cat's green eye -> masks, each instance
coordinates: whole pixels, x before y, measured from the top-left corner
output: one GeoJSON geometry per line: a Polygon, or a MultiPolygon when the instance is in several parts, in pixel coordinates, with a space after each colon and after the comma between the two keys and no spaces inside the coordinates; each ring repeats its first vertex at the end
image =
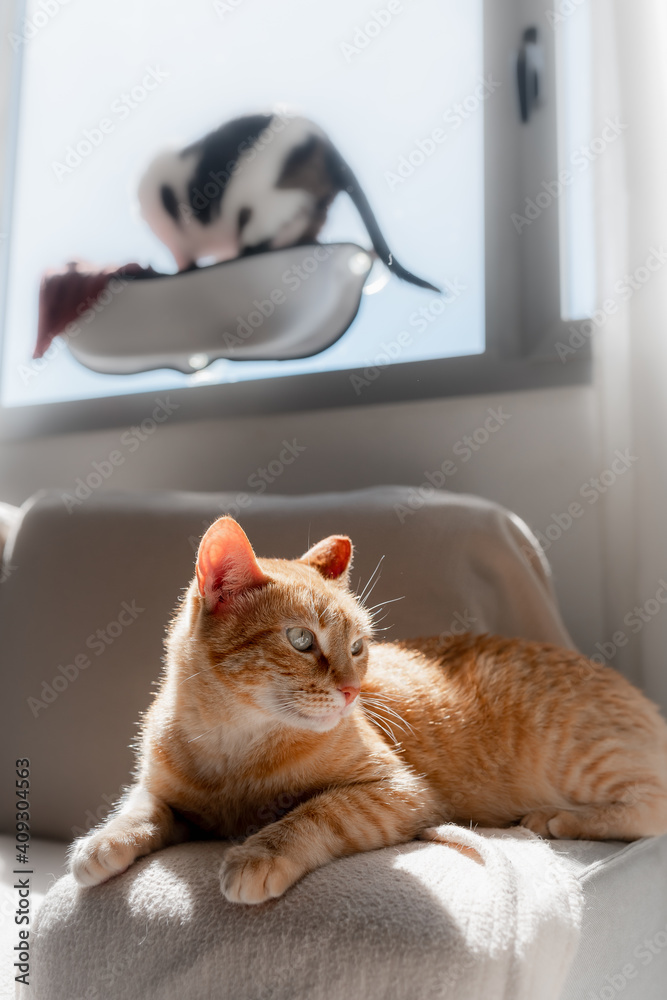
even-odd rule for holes
{"type": "Polygon", "coordinates": [[[287,628],[287,636],[292,646],[297,650],[303,652],[310,650],[314,644],[315,638],[312,632],[307,629],[299,627],[287,628]]]}
{"type": "Polygon", "coordinates": [[[364,645],[364,639],[359,638],[352,644],[351,648],[351,652],[353,656],[357,656],[363,651],[364,645]]]}

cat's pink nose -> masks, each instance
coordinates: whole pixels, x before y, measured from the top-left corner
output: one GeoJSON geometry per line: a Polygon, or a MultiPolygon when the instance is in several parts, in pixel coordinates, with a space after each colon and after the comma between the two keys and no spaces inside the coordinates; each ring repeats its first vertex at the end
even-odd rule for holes
{"type": "Polygon", "coordinates": [[[338,688],[338,689],[343,695],[345,699],[345,706],[346,706],[353,702],[360,692],[360,687],[349,685],[344,687],[338,688]]]}

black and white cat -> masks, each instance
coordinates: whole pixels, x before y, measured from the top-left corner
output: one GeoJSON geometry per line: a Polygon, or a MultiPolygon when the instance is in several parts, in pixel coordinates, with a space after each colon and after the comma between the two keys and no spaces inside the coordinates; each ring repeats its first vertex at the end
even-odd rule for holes
{"type": "Polygon", "coordinates": [[[347,192],[361,215],[377,255],[396,276],[421,287],[438,292],[438,288],[403,268],[391,254],[370,206],[353,173],[324,132],[316,124],[304,118],[274,113],[249,115],[229,121],[200,140],[179,151],[163,152],[152,161],[139,185],[139,199],[142,216],[173,255],[180,271],[194,266],[205,256],[221,261],[268,250],[314,242],[325,221],[329,207],[338,193],[347,192]]]}

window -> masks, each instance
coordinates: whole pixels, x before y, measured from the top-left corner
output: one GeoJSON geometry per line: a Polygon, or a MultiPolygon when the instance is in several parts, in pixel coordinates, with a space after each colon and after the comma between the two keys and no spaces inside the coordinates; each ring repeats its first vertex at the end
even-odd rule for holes
{"type": "MultiPolygon", "coordinates": [[[[18,5],[9,47],[15,50],[15,131],[9,147],[13,156],[12,213],[5,213],[5,305],[1,392],[4,413],[53,404],[196,388],[202,400],[224,385],[227,399],[240,400],[244,382],[254,401],[282,396],[286,405],[348,404],[395,395],[456,391],[457,379],[483,389],[505,361],[518,362],[527,352],[526,325],[542,333],[545,317],[534,315],[520,288],[534,261],[556,260],[551,283],[558,298],[558,215],[520,235],[509,218],[530,188],[530,170],[549,176],[545,163],[528,148],[547,133],[556,171],[555,101],[537,126],[519,126],[514,74],[508,55],[515,52],[523,23],[514,3],[489,5],[480,0],[393,0],[360,6],[357,0],[318,5],[302,0],[201,0],[184,5],[148,0],[119,0],[112,6],[30,0],[18,5]],[[161,147],[188,143],[236,115],[275,106],[277,101],[313,119],[328,132],[359,178],[392,250],[404,266],[444,287],[443,297],[384,276],[381,264],[371,274],[358,316],[340,340],[314,357],[278,362],[219,361],[190,376],[164,369],[133,375],[99,375],[81,366],[58,341],[40,364],[30,360],[37,326],[37,289],[41,272],[76,256],[100,264],[137,260],[163,271],[175,269],[169,254],[137,214],[136,187],[142,168],[161,147]],[[484,372],[481,384],[466,373],[484,372]]],[[[320,239],[369,245],[368,236],[349,199],[338,196],[320,239]]],[[[563,365],[536,378],[546,384],[566,378],[563,365]]],[[[555,33],[544,23],[545,46],[554,48],[555,33]]],[[[544,273],[532,288],[543,289],[544,273]]]]}

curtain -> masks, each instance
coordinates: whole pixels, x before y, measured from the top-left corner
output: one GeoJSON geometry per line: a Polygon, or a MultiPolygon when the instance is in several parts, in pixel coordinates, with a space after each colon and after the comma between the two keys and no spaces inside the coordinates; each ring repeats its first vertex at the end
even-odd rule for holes
{"type": "Polygon", "coordinates": [[[617,115],[625,127],[620,140],[595,162],[598,275],[598,304],[613,300],[619,308],[599,329],[593,340],[601,458],[609,462],[618,449],[633,457],[633,475],[620,477],[603,499],[602,517],[607,635],[603,638],[612,663],[641,685],[648,694],[667,710],[667,3],[663,0],[593,0],[594,127],[617,115]]]}

